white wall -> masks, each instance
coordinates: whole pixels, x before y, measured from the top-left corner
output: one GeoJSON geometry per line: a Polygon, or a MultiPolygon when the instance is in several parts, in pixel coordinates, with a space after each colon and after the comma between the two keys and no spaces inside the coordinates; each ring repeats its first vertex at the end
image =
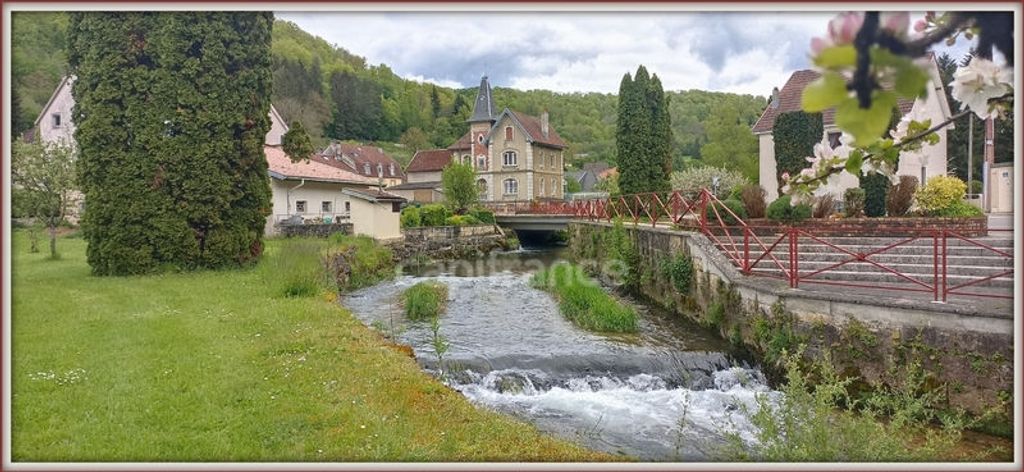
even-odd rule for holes
{"type": "Polygon", "coordinates": [[[766,192],[766,199],[768,203],[778,198],[778,184],[776,176],[776,165],[774,153],[774,144],[772,135],[768,133],[759,135],[759,184],[766,192]]]}
{"type": "Polygon", "coordinates": [[[393,239],[402,237],[400,226],[400,213],[392,211],[392,202],[376,203],[353,197],[351,199],[353,232],[358,235],[366,235],[381,240],[393,239]]]}
{"type": "Polygon", "coordinates": [[[271,122],[271,127],[265,137],[265,144],[275,146],[282,145],[283,136],[288,130],[286,123],[279,119],[279,116],[273,108],[272,109],[269,114],[271,122]]]}
{"type": "Polygon", "coordinates": [[[279,219],[296,214],[296,202],[302,200],[306,201],[306,212],[301,214],[306,218],[314,218],[322,215],[321,208],[322,202],[327,201],[331,202],[332,214],[340,214],[345,213],[345,203],[355,199],[342,193],[342,189],[347,188],[366,189],[366,185],[308,182],[296,189],[301,181],[271,179],[272,201],[272,213],[268,217],[266,231],[268,235],[277,234],[272,225],[279,219]]]}
{"type": "Polygon", "coordinates": [[[1014,167],[1013,165],[998,164],[990,168],[989,178],[990,193],[990,211],[994,213],[1001,212],[1011,212],[1014,210],[1013,205],[1013,189],[1014,167]]]}
{"type": "Polygon", "coordinates": [[[442,171],[436,171],[434,172],[411,172],[407,173],[407,181],[411,183],[414,182],[437,182],[441,181],[442,171]]]}
{"type": "Polygon", "coordinates": [[[69,79],[58,91],[53,101],[48,109],[44,110],[43,115],[39,121],[38,138],[41,142],[49,143],[63,140],[66,143],[73,144],[75,127],[72,121],[72,109],[74,105],[74,101],[71,93],[71,84],[73,80],[69,79]],[[59,114],[61,118],[61,127],[55,127],[53,121],[53,115],[59,114]]]}

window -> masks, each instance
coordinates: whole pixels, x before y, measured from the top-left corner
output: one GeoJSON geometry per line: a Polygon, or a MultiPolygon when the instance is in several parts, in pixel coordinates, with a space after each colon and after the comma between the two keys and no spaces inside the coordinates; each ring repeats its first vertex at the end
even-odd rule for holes
{"type": "Polygon", "coordinates": [[[508,167],[517,166],[517,155],[515,151],[505,151],[503,154],[503,165],[508,167]]]}
{"type": "Polygon", "coordinates": [[[840,144],[840,140],[841,132],[831,132],[827,134],[830,147],[833,149],[837,148],[840,144]]]}
{"type": "Polygon", "coordinates": [[[559,194],[559,190],[557,182],[555,178],[551,178],[551,195],[557,197],[559,194]]]}
{"type": "Polygon", "coordinates": [[[351,208],[350,205],[350,201],[346,201],[345,204],[345,211],[346,213],[350,212],[351,208]]]}
{"type": "Polygon", "coordinates": [[[510,125],[505,128],[505,138],[508,142],[509,141],[513,140],[513,129],[510,125]]]}
{"type": "Polygon", "coordinates": [[[556,168],[556,159],[555,155],[551,154],[553,155],[549,155],[549,167],[553,168],[552,169],[556,168]]]}
{"type": "Polygon", "coordinates": [[[478,143],[482,144],[484,142],[484,138],[483,134],[479,134],[477,139],[478,143]]]}
{"type": "Polygon", "coordinates": [[[364,174],[369,175],[370,175],[371,171],[370,164],[368,163],[364,163],[364,174]]]}
{"type": "Polygon", "coordinates": [[[296,212],[299,213],[305,213],[306,211],[306,201],[297,201],[296,204],[296,212]]]}
{"type": "Polygon", "coordinates": [[[395,213],[400,213],[401,211],[401,202],[392,202],[392,212],[395,213]]]}
{"type": "Polygon", "coordinates": [[[479,179],[477,182],[477,186],[478,192],[482,194],[486,194],[487,188],[487,184],[485,179],[479,179]]]}
{"type": "Polygon", "coordinates": [[[518,193],[518,182],[514,179],[510,178],[503,181],[504,186],[504,193],[507,195],[513,195],[518,193]]]}
{"type": "Polygon", "coordinates": [[[394,163],[390,163],[389,166],[389,172],[390,176],[394,176],[395,174],[395,168],[394,163]]]}
{"type": "Polygon", "coordinates": [[[918,182],[926,182],[927,167],[923,166],[921,166],[920,172],[920,181],[918,182]]]}
{"type": "Polygon", "coordinates": [[[543,169],[544,167],[544,156],[543,154],[539,154],[538,157],[537,161],[538,161],[539,168],[543,169]]]}
{"type": "Polygon", "coordinates": [[[377,175],[379,176],[383,176],[383,167],[381,163],[378,163],[377,166],[377,175]]]}
{"type": "Polygon", "coordinates": [[[545,192],[545,182],[542,177],[542,179],[540,181],[540,186],[538,195],[540,196],[544,196],[545,192]]]}
{"type": "Polygon", "coordinates": [[[321,212],[324,213],[330,213],[332,210],[332,202],[330,201],[322,201],[321,208],[321,212]]]}
{"type": "Polygon", "coordinates": [[[486,169],[486,157],[481,155],[482,156],[478,156],[477,161],[477,167],[480,169],[486,169]]]}
{"type": "Polygon", "coordinates": [[[61,114],[57,113],[50,115],[52,116],[52,120],[53,128],[60,128],[62,125],[62,119],[61,114]]]}

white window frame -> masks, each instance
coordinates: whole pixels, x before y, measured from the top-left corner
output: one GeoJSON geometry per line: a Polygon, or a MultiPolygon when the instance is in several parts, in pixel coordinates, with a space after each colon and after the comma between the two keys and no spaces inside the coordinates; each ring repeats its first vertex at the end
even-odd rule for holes
{"type": "Polygon", "coordinates": [[[371,175],[371,167],[369,163],[364,163],[363,169],[365,175],[371,175]]]}
{"type": "Polygon", "coordinates": [[[297,200],[295,204],[295,210],[297,214],[305,214],[307,210],[307,201],[305,200],[297,200]]]}
{"type": "Polygon", "coordinates": [[[62,127],[63,126],[63,122],[61,113],[55,113],[51,114],[51,122],[53,126],[54,129],[58,129],[62,127]]]}
{"type": "Polygon", "coordinates": [[[395,168],[394,163],[389,163],[389,170],[390,176],[395,176],[395,168]]]}
{"type": "Polygon", "coordinates": [[[330,213],[332,212],[333,204],[331,201],[322,201],[321,204],[321,213],[330,213]]]}
{"type": "Polygon", "coordinates": [[[513,178],[508,178],[503,181],[503,190],[505,195],[518,195],[518,181],[513,178]]]}
{"type": "Polygon", "coordinates": [[[518,163],[518,156],[516,150],[507,150],[502,153],[503,159],[503,167],[517,167],[518,163]]]}

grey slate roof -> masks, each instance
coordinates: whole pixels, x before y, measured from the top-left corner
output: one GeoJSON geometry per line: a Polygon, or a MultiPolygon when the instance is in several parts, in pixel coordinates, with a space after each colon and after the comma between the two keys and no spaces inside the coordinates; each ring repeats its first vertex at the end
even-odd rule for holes
{"type": "Polygon", "coordinates": [[[481,81],[474,107],[473,113],[467,122],[494,121],[496,111],[492,97],[491,88],[486,75],[481,78],[481,81]]]}

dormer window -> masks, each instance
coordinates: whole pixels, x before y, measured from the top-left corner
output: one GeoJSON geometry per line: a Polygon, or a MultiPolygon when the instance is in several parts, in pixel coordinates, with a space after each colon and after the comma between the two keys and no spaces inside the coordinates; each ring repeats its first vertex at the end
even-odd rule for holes
{"type": "Polygon", "coordinates": [[[52,120],[53,128],[60,128],[62,125],[62,118],[60,113],[55,113],[51,115],[52,120]]]}
{"type": "Polygon", "coordinates": [[[510,125],[505,128],[505,138],[508,142],[509,141],[513,140],[513,129],[510,125]]]}
{"type": "Polygon", "coordinates": [[[377,172],[378,176],[383,176],[383,167],[381,163],[378,163],[377,166],[377,172]]]}
{"type": "Polygon", "coordinates": [[[389,174],[390,176],[394,176],[395,174],[395,170],[394,163],[390,163],[389,166],[389,174]]]}
{"type": "Polygon", "coordinates": [[[369,175],[371,174],[371,170],[370,165],[369,163],[364,163],[364,174],[369,175]]]}

